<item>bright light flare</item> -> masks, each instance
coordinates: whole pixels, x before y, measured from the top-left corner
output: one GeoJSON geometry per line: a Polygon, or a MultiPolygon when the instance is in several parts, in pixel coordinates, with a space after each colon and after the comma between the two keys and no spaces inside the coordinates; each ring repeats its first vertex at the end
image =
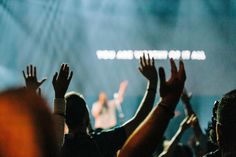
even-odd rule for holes
{"type": "Polygon", "coordinates": [[[204,51],[202,50],[192,50],[194,51],[186,50],[169,50],[171,51],[163,50],[117,50],[119,51],[111,50],[98,50],[96,53],[98,59],[101,60],[127,60],[140,59],[140,58],[143,54],[147,57],[148,55],[156,60],[166,60],[170,58],[172,58],[176,60],[180,59],[187,60],[204,60],[206,59],[206,55],[204,51]]]}

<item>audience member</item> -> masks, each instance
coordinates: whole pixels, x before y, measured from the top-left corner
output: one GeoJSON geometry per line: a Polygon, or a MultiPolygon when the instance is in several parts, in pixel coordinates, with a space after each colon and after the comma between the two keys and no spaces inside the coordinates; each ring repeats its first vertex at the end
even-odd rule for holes
{"type": "Polygon", "coordinates": [[[192,121],[196,118],[195,117],[192,113],[192,115],[185,118],[181,123],[179,127],[179,128],[176,133],[168,143],[168,145],[165,149],[158,157],[174,157],[176,153],[177,152],[183,155],[180,156],[183,157],[192,157],[187,155],[188,151],[185,152],[184,148],[189,147],[187,146],[181,147],[184,146],[180,144],[180,141],[182,136],[185,131],[186,130],[191,127],[191,125],[192,121]]]}
{"type": "Polygon", "coordinates": [[[120,87],[118,92],[114,94],[114,99],[110,100],[107,99],[107,94],[104,92],[103,91],[99,93],[99,96],[98,101],[95,102],[92,106],[92,114],[95,120],[95,128],[98,129],[108,129],[116,126],[117,124],[117,117],[116,112],[118,112],[118,115],[119,121],[123,121],[124,115],[122,109],[121,104],[123,101],[124,94],[128,84],[128,82],[127,80],[120,82],[120,87]]]}
{"type": "Polygon", "coordinates": [[[194,137],[190,144],[191,144],[192,147],[194,151],[195,156],[198,157],[202,157],[205,153],[206,155],[207,149],[207,137],[203,132],[201,128],[199,123],[198,118],[192,108],[192,106],[190,102],[192,95],[187,93],[186,89],[184,89],[182,94],[181,97],[182,102],[183,102],[185,113],[186,116],[194,115],[194,119],[192,120],[191,125],[193,129],[194,133],[194,137]]]}
{"type": "Polygon", "coordinates": [[[149,56],[147,60],[144,55],[140,60],[140,65],[139,70],[148,80],[147,90],[146,91],[142,101],[136,113],[133,118],[132,118],[123,125],[114,129],[97,133],[91,133],[91,128],[88,109],[83,97],[79,94],[74,92],[67,93],[65,98],[66,100],[66,122],[68,126],[69,130],[69,134],[66,135],[64,144],[62,148],[62,152],[63,156],[70,157],[83,156],[87,157],[94,156],[99,157],[97,156],[109,157],[114,156],[116,153],[122,146],[127,138],[134,130],[145,118],[151,110],[154,103],[157,85],[157,72],[154,63],[154,59],[151,60],[149,56]]]}
{"type": "Polygon", "coordinates": [[[235,115],[236,111],[236,90],[232,90],[224,95],[223,96],[219,102],[214,106],[217,106],[216,113],[216,118],[215,120],[216,124],[215,128],[216,134],[216,139],[219,150],[218,150],[213,153],[208,154],[205,156],[211,156],[230,157],[235,157],[236,155],[236,134],[235,136],[236,128],[236,119],[235,115]]]}
{"type": "Polygon", "coordinates": [[[170,59],[171,69],[171,73],[170,80],[166,81],[165,73],[163,67],[159,68],[160,86],[160,96],[161,98],[158,104],[141,124],[131,135],[125,143],[119,153],[118,157],[136,157],[138,156],[147,157],[151,156],[154,152],[156,147],[163,137],[163,135],[171,118],[174,116],[174,111],[181,95],[186,77],[184,66],[182,59],[179,63],[179,69],[178,71],[173,59],[170,59]]]}
{"type": "MultiPolygon", "coordinates": [[[[53,84],[54,89],[55,93],[54,108],[54,112],[53,117],[55,124],[57,145],[58,149],[60,149],[63,143],[64,138],[65,114],[65,107],[64,96],[67,90],[74,72],[70,72],[70,76],[69,73],[69,68],[67,64],[62,64],[60,69],[59,74],[56,72],[53,78],[52,84],[53,84]]],[[[25,80],[26,86],[26,88],[34,92],[36,92],[39,88],[39,92],[41,96],[41,92],[40,87],[45,80],[46,82],[46,78],[42,79],[42,81],[38,81],[36,67],[32,65],[30,65],[26,67],[26,75],[24,71],[23,70],[23,75],[25,80]]]]}

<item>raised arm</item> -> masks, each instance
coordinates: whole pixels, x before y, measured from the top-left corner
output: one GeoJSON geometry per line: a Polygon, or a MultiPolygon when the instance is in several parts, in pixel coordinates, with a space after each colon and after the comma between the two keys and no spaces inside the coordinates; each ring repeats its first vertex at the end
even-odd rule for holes
{"type": "Polygon", "coordinates": [[[206,152],[206,146],[207,142],[206,135],[203,133],[201,128],[197,117],[192,108],[192,105],[190,101],[192,96],[192,94],[187,93],[186,89],[185,88],[182,94],[181,99],[184,105],[185,114],[188,116],[192,114],[194,114],[195,115],[193,121],[192,119],[191,124],[193,128],[195,137],[196,137],[196,141],[195,145],[199,146],[198,147],[198,149],[194,151],[198,154],[200,154],[200,156],[204,155],[206,152]]]}
{"type": "Polygon", "coordinates": [[[175,150],[178,144],[181,139],[182,136],[185,131],[186,130],[191,127],[191,122],[194,118],[194,115],[189,116],[184,119],[181,123],[179,127],[179,128],[176,133],[172,138],[168,145],[166,150],[161,153],[158,157],[172,157],[175,150]]]}
{"type": "Polygon", "coordinates": [[[128,85],[128,81],[126,80],[125,80],[121,82],[119,87],[119,91],[116,93],[114,95],[115,100],[118,101],[117,104],[121,104],[123,101],[124,94],[126,90],[128,85]]]}
{"type": "Polygon", "coordinates": [[[67,64],[62,64],[60,69],[59,74],[56,72],[53,78],[52,84],[53,84],[55,94],[54,105],[54,116],[56,131],[57,143],[59,148],[62,146],[64,137],[65,115],[65,101],[64,97],[66,92],[68,88],[73,75],[73,74],[72,70],[71,73],[69,67],[67,64]]]}
{"type": "Polygon", "coordinates": [[[37,89],[39,89],[40,94],[41,92],[41,91],[39,87],[45,82],[47,78],[43,78],[40,82],[37,78],[37,71],[36,66],[30,65],[29,64],[26,68],[26,75],[24,70],[22,71],[26,86],[26,88],[30,89],[31,90],[36,92],[37,89]]]}
{"type": "Polygon", "coordinates": [[[137,127],[146,117],[152,109],[155,99],[157,84],[158,79],[157,74],[157,72],[155,67],[154,58],[150,59],[149,55],[148,54],[148,59],[145,58],[145,55],[142,55],[144,56],[140,58],[140,65],[139,70],[144,77],[148,80],[147,87],[147,89],[136,113],[133,118],[124,124],[125,132],[126,130],[126,135],[129,136],[137,127]]]}
{"type": "Polygon", "coordinates": [[[185,88],[184,89],[181,96],[181,101],[183,102],[185,114],[187,116],[192,116],[190,115],[195,114],[192,108],[192,106],[190,102],[192,95],[190,92],[189,94],[185,88]]]}
{"type": "Polygon", "coordinates": [[[177,69],[173,59],[170,60],[171,66],[171,77],[167,82],[165,78],[165,73],[163,67],[159,68],[160,84],[160,93],[161,99],[157,106],[152,111],[142,123],[134,132],[128,139],[122,148],[120,152],[119,157],[124,157],[151,156],[154,152],[157,145],[160,141],[163,136],[164,132],[165,131],[170,120],[173,117],[175,108],[178,102],[183,89],[186,77],[185,72],[184,65],[182,61],[180,61],[179,66],[179,72],[177,69]]]}

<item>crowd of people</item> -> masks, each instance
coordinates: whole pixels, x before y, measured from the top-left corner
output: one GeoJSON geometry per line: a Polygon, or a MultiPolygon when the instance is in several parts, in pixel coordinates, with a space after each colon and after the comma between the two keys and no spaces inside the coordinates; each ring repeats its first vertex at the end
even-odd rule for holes
{"type": "MultiPolygon", "coordinates": [[[[52,82],[55,95],[53,112],[50,111],[48,104],[42,96],[40,87],[46,80],[45,78],[40,81],[38,80],[36,68],[32,65],[27,66],[23,74],[25,82],[25,87],[14,89],[9,89],[0,93],[0,156],[5,157],[110,157],[191,157],[195,156],[216,157],[236,157],[236,95],[236,90],[233,90],[223,95],[222,99],[216,102],[212,111],[212,121],[206,134],[202,131],[196,115],[191,106],[191,97],[184,89],[186,78],[184,63],[180,59],[178,69],[174,60],[170,59],[171,74],[169,79],[166,79],[165,71],[163,67],[159,67],[157,72],[154,59],[144,55],[140,59],[139,71],[147,79],[147,85],[142,99],[136,112],[133,117],[119,126],[113,127],[115,122],[107,116],[100,117],[99,121],[111,121],[108,126],[103,126],[98,121],[96,128],[105,127],[96,132],[91,125],[89,110],[86,101],[80,93],[72,91],[67,91],[73,76],[73,74],[68,64],[62,64],[59,71],[55,73],[52,82]],[[180,99],[182,100],[185,113],[185,118],[181,123],[175,135],[168,141],[164,136],[164,134],[170,121],[174,116],[175,109],[180,99]],[[180,143],[181,137],[189,127],[193,128],[193,138],[189,145],[180,143]],[[160,96],[158,103],[154,105],[156,94],[160,96]],[[68,133],[64,132],[65,124],[68,126],[68,133]]],[[[98,117],[100,113],[105,112],[102,108],[107,101],[106,96],[102,95],[104,103],[96,104],[92,110],[94,117],[98,117]]],[[[123,101],[122,97],[127,86],[127,81],[121,87],[118,97],[118,105],[123,101]]]]}

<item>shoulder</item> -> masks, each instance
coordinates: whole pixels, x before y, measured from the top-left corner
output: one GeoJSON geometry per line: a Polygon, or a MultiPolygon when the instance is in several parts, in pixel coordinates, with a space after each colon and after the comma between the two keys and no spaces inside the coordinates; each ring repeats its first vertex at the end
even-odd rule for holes
{"type": "Polygon", "coordinates": [[[103,141],[106,142],[108,140],[115,140],[115,141],[119,139],[119,140],[122,139],[126,139],[126,134],[125,130],[123,126],[119,127],[118,127],[111,129],[107,130],[103,130],[99,132],[95,132],[91,134],[92,138],[99,141],[103,141]]]}
{"type": "Polygon", "coordinates": [[[116,128],[108,130],[106,130],[99,132],[91,134],[92,137],[96,142],[102,153],[107,155],[112,156],[122,147],[127,138],[124,127],[116,127],[116,128]]]}

